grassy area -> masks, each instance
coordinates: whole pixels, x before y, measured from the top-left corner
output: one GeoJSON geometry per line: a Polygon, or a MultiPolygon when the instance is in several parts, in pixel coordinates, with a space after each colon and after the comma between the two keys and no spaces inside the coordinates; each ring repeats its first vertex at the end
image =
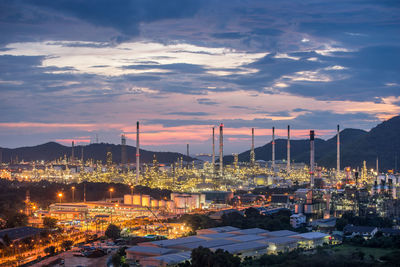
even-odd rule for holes
{"type": "Polygon", "coordinates": [[[336,255],[341,256],[350,257],[355,254],[361,251],[362,252],[364,253],[364,258],[367,262],[371,259],[370,255],[372,255],[375,259],[379,259],[380,257],[389,253],[397,251],[400,254],[400,250],[396,249],[373,248],[363,247],[354,246],[347,244],[343,244],[333,248],[332,250],[336,255]]]}

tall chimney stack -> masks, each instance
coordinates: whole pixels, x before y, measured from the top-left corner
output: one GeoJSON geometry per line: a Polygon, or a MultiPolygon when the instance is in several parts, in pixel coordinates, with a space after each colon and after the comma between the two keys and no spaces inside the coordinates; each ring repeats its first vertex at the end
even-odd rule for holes
{"type": "Polygon", "coordinates": [[[140,182],[139,181],[140,167],[140,151],[139,144],[140,146],[139,139],[139,121],[137,121],[137,130],[136,147],[136,183],[140,182]]]}
{"type": "Polygon", "coordinates": [[[81,161],[83,165],[84,163],[84,147],[82,144],[81,151],[81,161]]]}
{"type": "Polygon", "coordinates": [[[255,164],[255,158],[254,143],[254,128],[250,129],[252,130],[252,142],[251,146],[250,159],[251,166],[254,166],[255,164]]]}
{"type": "Polygon", "coordinates": [[[189,144],[187,144],[187,162],[186,160],[187,164],[187,168],[189,168],[189,144]]]}
{"type": "Polygon", "coordinates": [[[121,137],[121,164],[124,171],[126,168],[127,161],[126,146],[126,138],[124,134],[122,134],[121,137]]]}
{"type": "Polygon", "coordinates": [[[275,127],[272,127],[272,168],[274,171],[275,167],[275,127]]]}
{"type": "Polygon", "coordinates": [[[287,172],[290,172],[291,167],[290,164],[290,160],[291,162],[290,157],[290,127],[288,124],[287,131],[287,136],[288,134],[287,141],[287,172]]]}
{"type": "Polygon", "coordinates": [[[74,152],[74,141],[72,141],[72,147],[71,158],[71,162],[74,162],[75,161],[74,152]]]}
{"type": "Polygon", "coordinates": [[[377,177],[379,174],[379,160],[377,156],[376,161],[376,167],[377,177]]]}
{"type": "Polygon", "coordinates": [[[219,155],[220,167],[219,165],[220,170],[220,174],[222,177],[223,173],[223,125],[221,122],[220,127],[220,132],[219,149],[219,155]]]}
{"type": "Polygon", "coordinates": [[[336,166],[337,177],[339,176],[340,170],[340,127],[341,126],[337,125],[337,168],[336,166]]]}
{"type": "Polygon", "coordinates": [[[215,170],[215,127],[212,127],[212,163],[213,173],[215,170]]]}
{"type": "Polygon", "coordinates": [[[314,158],[315,160],[314,149],[314,143],[315,135],[314,130],[310,130],[310,172],[311,184],[311,188],[315,187],[314,186],[314,169],[315,165],[314,158]]]}

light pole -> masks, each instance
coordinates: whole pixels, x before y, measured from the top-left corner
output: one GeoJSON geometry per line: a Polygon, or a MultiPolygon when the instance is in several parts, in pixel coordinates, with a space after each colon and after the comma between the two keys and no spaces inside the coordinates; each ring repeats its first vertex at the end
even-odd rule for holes
{"type": "Polygon", "coordinates": [[[110,197],[110,202],[112,202],[112,194],[114,191],[114,189],[112,188],[109,189],[110,197]]]}
{"type": "Polygon", "coordinates": [[[58,193],[58,196],[61,204],[63,195],[60,191],[60,193],[58,193]]]}
{"type": "Polygon", "coordinates": [[[76,201],[75,200],[75,196],[74,198],[75,192],[75,188],[76,190],[75,186],[73,186],[71,187],[72,193],[72,202],[76,201]]]}
{"type": "Polygon", "coordinates": [[[131,205],[133,205],[133,187],[134,189],[133,185],[130,185],[131,193],[131,205]]]}

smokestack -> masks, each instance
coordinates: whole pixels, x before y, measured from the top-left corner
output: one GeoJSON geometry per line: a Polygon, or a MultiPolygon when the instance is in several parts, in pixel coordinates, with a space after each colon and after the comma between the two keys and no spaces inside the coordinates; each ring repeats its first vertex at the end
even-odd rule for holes
{"type": "Polygon", "coordinates": [[[75,159],[74,154],[74,141],[72,141],[72,147],[71,158],[71,162],[74,162],[75,159]]]}
{"type": "Polygon", "coordinates": [[[2,148],[0,148],[0,166],[2,163],[2,148]]]}
{"type": "Polygon", "coordinates": [[[275,127],[272,127],[272,168],[274,171],[275,167],[275,127]]]}
{"type": "Polygon", "coordinates": [[[223,175],[223,125],[221,122],[220,127],[220,132],[219,149],[219,153],[220,167],[219,165],[220,171],[220,175],[223,175]]]}
{"type": "Polygon", "coordinates": [[[81,161],[83,165],[84,162],[84,148],[82,144],[81,151],[81,161]]]}
{"type": "Polygon", "coordinates": [[[311,184],[311,188],[315,187],[314,186],[314,169],[315,165],[314,160],[315,155],[314,154],[314,139],[315,133],[314,135],[314,130],[311,130],[310,133],[310,172],[311,184]]]}
{"type": "Polygon", "coordinates": [[[122,134],[121,137],[121,160],[122,168],[125,169],[126,167],[127,160],[126,147],[126,138],[124,134],[122,134]]]}
{"type": "Polygon", "coordinates": [[[287,135],[288,133],[287,144],[287,172],[290,172],[290,167],[291,169],[290,164],[290,127],[288,124],[287,132],[288,130],[287,135]]]}
{"type": "Polygon", "coordinates": [[[340,170],[340,127],[341,126],[337,125],[337,168],[336,166],[337,177],[339,176],[340,170]]]}
{"type": "Polygon", "coordinates": [[[140,158],[139,137],[139,121],[137,121],[137,130],[136,147],[136,183],[140,182],[139,181],[140,165],[140,158]]]}
{"type": "Polygon", "coordinates": [[[254,143],[254,128],[250,129],[252,130],[252,142],[250,156],[250,160],[251,166],[254,166],[255,162],[255,158],[254,143]]]}
{"type": "Polygon", "coordinates": [[[212,163],[213,173],[215,169],[215,127],[213,127],[212,130],[212,163]]]}
{"type": "Polygon", "coordinates": [[[379,161],[377,156],[376,161],[376,167],[377,177],[379,174],[379,161]]]}
{"type": "Polygon", "coordinates": [[[189,169],[189,144],[187,144],[187,166],[189,169]]]}

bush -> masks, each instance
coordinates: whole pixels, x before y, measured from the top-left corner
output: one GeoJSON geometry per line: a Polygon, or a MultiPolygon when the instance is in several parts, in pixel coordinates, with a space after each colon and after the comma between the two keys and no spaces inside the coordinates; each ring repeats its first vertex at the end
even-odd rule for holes
{"type": "Polygon", "coordinates": [[[110,224],[107,228],[105,232],[105,234],[107,237],[112,239],[115,240],[119,238],[120,238],[121,229],[117,226],[113,224],[110,224]]]}

